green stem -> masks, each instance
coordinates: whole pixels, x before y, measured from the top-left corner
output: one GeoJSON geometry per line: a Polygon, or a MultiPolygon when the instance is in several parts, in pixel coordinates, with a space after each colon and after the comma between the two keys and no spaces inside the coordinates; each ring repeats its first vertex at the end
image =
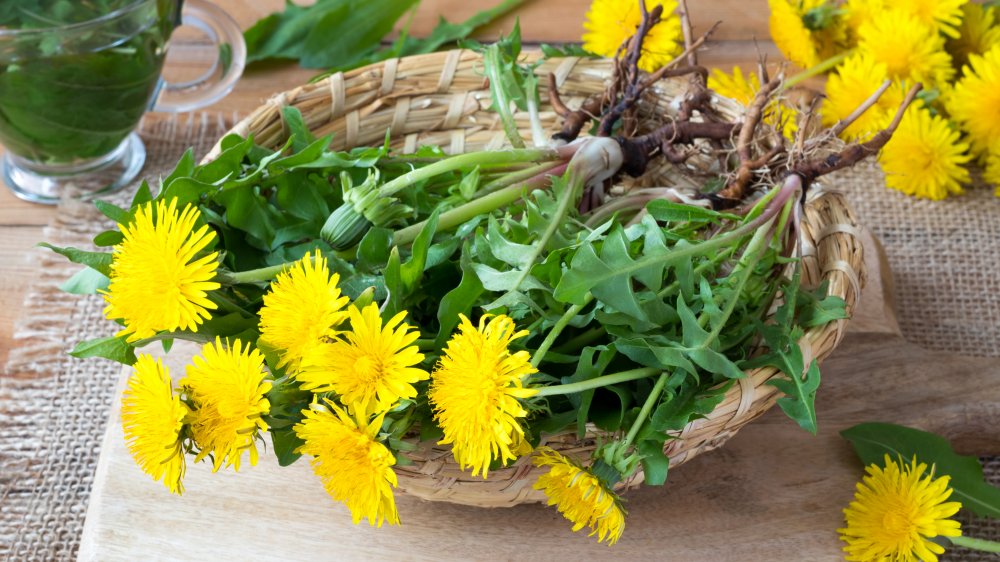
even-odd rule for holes
{"type": "Polygon", "coordinates": [[[659,399],[667,380],[668,376],[668,372],[663,372],[658,379],[642,407],[621,445],[621,450],[626,451],[637,435],[642,425],[659,399]]]}
{"type": "Polygon", "coordinates": [[[852,49],[833,56],[808,69],[802,71],[794,75],[785,81],[783,85],[784,88],[790,88],[803,81],[814,76],[821,74],[831,69],[854,53],[852,49]]]}
{"type": "Polygon", "coordinates": [[[554,349],[558,352],[573,351],[581,349],[588,344],[596,340],[606,333],[605,327],[599,325],[576,336],[554,349]]]}
{"type": "Polygon", "coordinates": [[[456,155],[423,167],[412,170],[382,185],[379,189],[380,196],[387,197],[413,184],[441,174],[464,169],[471,169],[477,166],[492,164],[507,164],[523,162],[535,162],[552,161],[560,159],[556,151],[547,149],[517,149],[501,151],[481,151],[456,155]]]}
{"type": "MultiPolygon", "coordinates": [[[[736,248],[734,245],[719,252],[712,257],[698,265],[693,269],[693,273],[697,275],[702,273],[709,268],[716,266],[727,259],[732,255],[736,248]]],[[[680,280],[675,280],[658,292],[657,297],[661,299],[679,290],[680,286],[680,280]]]]}
{"type": "Polygon", "coordinates": [[[649,377],[662,372],[660,369],[652,368],[639,368],[598,377],[579,382],[541,387],[536,396],[542,397],[577,393],[610,385],[649,377]]]}
{"type": "Polygon", "coordinates": [[[230,299],[218,291],[213,291],[209,296],[211,300],[220,306],[223,310],[227,310],[230,312],[235,312],[247,316],[253,316],[253,314],[230,299]]]}
{"type": "Polygon", "coordinates": [[[558,202],[558,206],[543,234],[532,246],[532,250],[525,262],[525,267],[520,273],[509,292],[517,291],[520,286],[528,276],[534,264],[545,250],[548,243],[559,228],[563,225],[563,221],[570,207],[574,202],[584,180],[575,173],[571,167],[569,174],[569,178],[565,183],[558,202]]]}
{"type": "Polygon", "coordinates": [[[144,338],[131,343],[131,347],[141,347],[154,342],[168,340],[177,340],[188,341],[198,343],[208,343],[214,340],[209,336],[192,332],[165,332],[154,335],[148,338],[144,338]]]}
{"type": "Polygon", "coordinates": [[[232,284],[253,283],[268,282],[272,280],[279,274],[295,262],[289,262],[257,269],[228,273],[226,281],[232,284]]]}
{"type": "Polygon", "coordinates": [[[512,171],[493,181],[486,184],[473,195],[472,199],[478,198],[502,188],[527,180],[559,166],[558,162],[545,161],[546,162],[519,170],[512,171]]]}
{"type": "Polygon", "coordinates": [[[424,350],[436,350],[436,340],[432,338],[418,338],[414,343],[414,345],[417,345],[419,349],[424,350]]]}
{"type": "MultiPolygon", "coordinates": [[[[440,214],[438,218],[437,232],[443,232],[462,224],[476,216],[487,213],[510,204],[520,199],[524,194],[528,186],[521,184],[516,184],[476,199],[440,214]]],[[[422,221],[396,231],[393,236],[393,245],[402,246],[412,243],[425,225],[427,221],[422,221]]]]}
{"type": "Polygon", "coordinates": [[[1000,542],[963,536],[957,537],[947,537],[953,545],[959,546],[984,552],[996,553],[1000,553],[1000,542]]]}
{"type": "Polygon", "coordinates": [[[594,299],[593,295],[588,293],[583,303],[579,305],[573,305],[568,308],[551,329],[533,355],[531,362],[532,366],[537,368],[546,354],[560,334],[574,317],[594,299]]]}
{"type": "Polygon", "coordinates": [[[770,226],[775,222],[773,218],[757,229],[736,266],[736,270],[729,275],[740,275],[729,300],[726,304],[721,317],[700,347],[705,349],[713,341],[717,339],[739,301],[744,288],[756,265],[759,261],[770,240],[770,226]]]}

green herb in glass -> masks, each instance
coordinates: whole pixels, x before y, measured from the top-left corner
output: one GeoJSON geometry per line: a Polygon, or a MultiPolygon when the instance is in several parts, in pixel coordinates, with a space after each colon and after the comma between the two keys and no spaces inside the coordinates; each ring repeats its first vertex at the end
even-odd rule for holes
{"type": "MultiPolygon", "coordinates": [[[[182,20],[181,0],[13,0],[0,5],[0,142],[5,146],[4,179],[17,195],[38,202],[56,201],[66,182],[101,170],[98,187],[120,187],[135,177],[141,168],[146,152],[132,131],[166,85],[161,79],[169,38],[175,27],[183,22],[216,31],[223,45],[240,38],[238,27],[225,14],[202,0],[189,1],[182,20]]],[[[230,64],[220,77],[205,77],[205,86],[197,106],[219,99],[217,85],[222,85],[226,93],[242,69],[243,49],[240,43],[238,64],[230,64]]],[[[175,109],[191,109],[191,103],[183,104],[175,109]]]]}

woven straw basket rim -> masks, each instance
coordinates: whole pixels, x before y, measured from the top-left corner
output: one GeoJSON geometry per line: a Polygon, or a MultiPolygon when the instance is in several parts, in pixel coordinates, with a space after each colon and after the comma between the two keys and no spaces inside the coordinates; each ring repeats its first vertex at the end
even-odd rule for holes
{"type": "MultiPolygon", "coordinates": [[[[391,60],[342,73],[277,94],[229,131],[242,136],[252,134],[259,145],[277,148],[288,138],[280,110],[288,105],[299,108],[307,125],[317,136],[334,133],[332,149],[342,150],[356,146],[381,144],[388,128],[394,149],[409,153],[423,145],[437,145],[449,153],[508,147],[497,117],[488,109],[490,97],[479,54],[458,50],[391,60]]],[[[504,507],[546,499],[533,487],[538,471],[526,457],[504,468],[490,471],[488,481],[460,470],[449,449],[424,441],[411,456],[413,465],[395,467],[401,492],[426,499],[486,507],[504,507]]],[[[858,299],[865,278],[858,222],[840,194],[813,189],[806,206],[801,252],[804,285],[828,282],[828,293],[845,299],[850,313],[858,299]]],[[[673,468],[701,453],[719,447],[742,427],[768,410],[781,395],[768,381],[781,374],[769,367],[752,370],[730,387],[714,412],[693,421],[667,441],[665,449],[673,468]]],[[[612,69],[611,61],[573,58],[547,60],[536,70],[540,77],[554,72],[563,99],[570,108],[578,107],[587,96],[603,91],[612,69]]],[[[841,320],[807,330],[799,342],[807,366],[814,359],[824,359],[841,340],[847,321],[841,320]]],[[[646,111],[674,113],[687,84],[683,78],[659,82],[643,105],[646,111]]],[[[598,435],[592,432],[579,441],[574,430],[543,438],[543,444],[584,461],[595,447],[598,435]]],[[[685,170],[660,162],[636,183],[694,187],[698,185],[685,170]]],[[[541,88],[541,119],[548,135],[560,129],[560,118],[552,111],[544,84],[541,88]]],[[[712,103],[721,114],[739,120],[745,108],[731,100],[715,96],[712,103]]],[[[523,137],[531,138],[528,115],[515,114],[523,137]]],[[[618,485],[626,489],[641,483],[642,471],[618,485]]],[[[708,170],[715,159],[696,156],[692,161],[708,170]]],[[[220,152],[218,144],[204,160],[213,159],[220,152]]]]}

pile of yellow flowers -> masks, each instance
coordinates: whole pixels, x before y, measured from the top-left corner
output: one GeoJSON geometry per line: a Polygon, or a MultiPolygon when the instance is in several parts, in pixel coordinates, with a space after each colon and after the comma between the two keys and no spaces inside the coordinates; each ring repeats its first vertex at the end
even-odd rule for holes
{"type": "MultiPolygon", "coordinates": [[[[829,72],[819,116],[827,128],[844,119],[889,81],[879,100],[840,134],[845,141],[864,141],[888,125],[910,86],[919,81],[924,88],[919,101],[911,106],[896,133],[878,157],[888,186],[915,197],[938,199],[960,193],[971,180],[969,164],[984,166],[983,179],[1000,189],[1000,13],[997,8],[962,0],[768,0],[770,11],[769,25],[772,39],[788,60],[806,70],[785,82],[787,89],[806,77],[829,72]]],[[[586,19],[583,46],[586,51],[611,58],[634,30],[642,17],[637,3],[629,0],[594,0],[586,19]]],[[[647,9],[662,4],[664,17],[648,36],[639,68],[652,72],[681,52],[682,35],[676,0],[646,0],[647,9]]],[[[719,94],[749,105],[762,85],[754,72],[744,73],[737,67],[728,73],[713,68],[707,86],[719,94]]],[[[764,119],[791,140],[800,128],[802,114],[783,99],[771,102],[764,119]]]]}
{"type": "MultiPolygon", "coordinates": [[[[394,499],[396,457],[386,445],[382,427],[386,414],[419,394],[414,385],[430,379],[427,397],[444,438],[461,467],[486,477],[493,461],[504,463],[534,453],[536,466],[551,467],[535,484],[575,526],[574,531],[588,526],[601,541],[616,542],[624,529],[624,511],[617,495],[603,482],[570,459],[544,446],[533,451],[525,439],[520,420],[529,414],[521,400],[540,394],[523,383],[535,372],[529,351],[510,351],[511,342],[527,335],[506,315],[484,315],[476,326],[463,314],[433,373],[417,367],[425,358],[416,343],[421,332],[405,322],[405,311],[383,320],[378,304],[342,296],[338,273],[331,273],[326,258],[317,251],[306,255],[274,276],[258,313],[260,338],[253,343],[218,338],[205,344],[175,386],[163,361],[146,354],[138,355],[122,399],[122,422],[128,449],[140,469],[175,493],[182,494],[187,454],[197,462],[210,457],[215,472],[225,467],[238,471],[246,453],[252,466],[258,462],[258,443],[269,428],[264,419],[273,409],[267,397],[275,382],[264,353],[275,353],[279,367],[314,397],[293,430],[302,443],[297,452],[312,457],[312,466],[330,495],[350,508],[355,524],[364,518],[373,525],[400,523],[394,499]]],[[[217,288],[218,252],[196,257],[216,236],[207,226],[195,229],[202,216],[196,207],[158,201],[139,206],[131,223],[118,225],[125,239],[114,247],[105,316],[124,324],[118,335],[136,343],[159,332],[182,329],[195,333],[218,305],[208,298],[217,288]]]]}
{"type": "MultiPolygon", "coordinates": [[[[910,86],[920,81],[924,87],[920,100],[909,108],[898,130],[878,157],[889,187],[916,197],[939,199],[960,193],[971,180],[968,165],[974,163],[984,166],[983,180],[996,186],[1000,197],[1000,19],[995,8],[961,0],[769,0],[771,37],[787,59],[806,70],[786,82],[787,88],[805,77],[829,71],[820,114],[824,126],[831,126],[844,119],[888,81],[888,86],[872,107],[840,134],[847,141],[865,141],[890,122],[910,86]]],[[[730,74],[714,68],[708,86],[720,94],[748,104],[760,87],[760,77],[734,69],[730,74]]],[[[779,111],[771,110],[770,124],[781,125],[787,137],[794,134],[802,114],[782,103],[779,111]]]]}
{"type": "MultiPolygon", "coordinates": [[[[909,108],[897,132],[878,157],[888,186],[915,197],[939,199],[962,192],[971,179],[968,165],[974,163],[984,166],[983,179],[996,186],[1000,197],[1000,15],[996,8],[962,0],[845,0],[769,0],[771,37],[788,60],[805,69],[804,76],[830,71],[820,112],[823,125],[830,126],[847,117],[887,81],[889,85],[874,106],[841,133],[845,140],[865,140],[888,124],[909,87],[918,81],[925,87],[919,101],[909,108]]],[[[759,79],[751,72],[747,77],[737,69],[729,74],[715,69],[708,85],[720,94],[748,102],[759,87],[759,79]]]]}

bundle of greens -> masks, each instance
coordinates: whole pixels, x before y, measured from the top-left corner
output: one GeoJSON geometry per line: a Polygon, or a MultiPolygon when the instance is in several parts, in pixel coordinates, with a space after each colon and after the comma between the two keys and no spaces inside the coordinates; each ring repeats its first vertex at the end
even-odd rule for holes
{"type": "MultiPolygon", "coordinates": [[[[769,79],[739,124],[716,120],[702,67],[669,65],[651,76],[637,71],[643,37],[660,18],[660,7],[650,11],[622,56],[608,91],[570,112],[550,86],[549,97],[566,122],[551,146],[446,155],[432,146],[401,155],[384,146],[330,151],[330,137],[314,138],[295,108],[284,109],[289,141],[275,151],[233,134],[222,139],[219,157],[199,166],[188,152],[154,195],[144,184],[128,209],[97,203],[119,226],[95,237],[104,252],[52,248],[87,268],[66,285],[73,292],[102,291],[107,302],[106,316],[124,327],[116,336],[78,345],[75,356],[104,356],[135,366],[123,399],[122,417],[130,452],[143,469],[179,494],[187,455],[238,469],[246,450],[253,464],[265,430],[282,465],[307,455],[332,496],[347,504],[356,520],[397,523],[394,465],[406,465],[413,450],[436,443],[450,446],[457,465],[481,476],[530,454],[545,471],[535,484],[566,517],[612,544],[621,536],[625,513],[614,486],[641,470],[648,484],[664,484],[669,464],[663,448],[673,432],[712,411],[744,370],[770,364],[786,374],[772,382],[784,395],[779,406],[808,431],[817,428],[813,401],[820,377],[815,361],[806,365],[797,343],[804,329],[845,317],[843,300],[801,288],[794,254],[804,192],[815,178],[879,150],[897,123],[867,142],[816,158],[828,137],[819,136],[790,148],[760,119],[782,81],[769,79]],[[608,193],[606,188],[621,172],[639,176],[653,157],[683,163],[693,146],[719,145],[725,171],[692,200],[667,187],[608,193]],[[639,127],[635,112],[645,89],[664,76],[689,76],[691,88],[677,114],[639,127]],[[205,345],[176,386],[161,362],[134,349],[158,340],[168,347],[177,338],[205,345]],[[543,445],[548,436],[568,431],[602,435],[591,459],[571,459],[543,445]],[[591,123],[596,136],[576,138],[591,123]]],[[[498,108],[537,104],[532,68],[519,66],[517,37],[484,47],[484,64],[498,108]]],[[[508,110],[499,116],[515,134],[508,110]]]]}

